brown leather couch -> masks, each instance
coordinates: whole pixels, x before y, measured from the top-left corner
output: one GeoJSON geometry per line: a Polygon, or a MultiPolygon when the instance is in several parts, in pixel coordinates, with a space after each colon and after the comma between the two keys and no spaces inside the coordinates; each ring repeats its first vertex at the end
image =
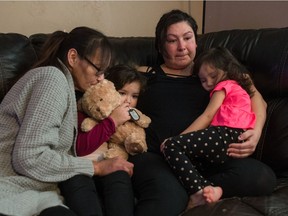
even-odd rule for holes
{"type": "MultiPolygon", "coordinates": [[[[253,77],[256,86],[261,93],[268,104],[267,115],[267,120],[260,141],[253,157],[257,158],[272,167],[278,178],[278,184],[271,196],[255,197],[247,197],[241,198],[235,197],[221,200],[215,204],[200,206],[190,210],[183,215],[186,216],[253,216],[288,216],[288,28],[278,28],[276,29],[262,29],[232,30],[210,33],[199,36],[197,49],[198,54],[207,49],[218,46],[224,46],[231,50],[234,54],[250,71],[253,77]]],[[[28,37],[20,34],[11,33],[7,34],[0,34],[0,102],[17,77],[24,73],[37,59],[41,47],[47,36],[46,34],[35,34],[28,37]]],[[[154,46],[154,37],[109,37],[114,49],[114,64],[121,63],[133,65],[154,65],[157,61],[157,56],[154,46]]]]}

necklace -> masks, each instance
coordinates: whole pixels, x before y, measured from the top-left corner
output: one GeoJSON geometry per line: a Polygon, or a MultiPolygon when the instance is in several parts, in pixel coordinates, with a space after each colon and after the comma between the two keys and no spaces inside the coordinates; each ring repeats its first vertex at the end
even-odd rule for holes
{"type": "Polygon", "coordinates": [[[190,75],[181,75],[177,74],[165,73],[167,76],[181,77],[184,78],[192,76],[190,75]]]}
{"type": "MultiPolygon", "coordinates": [[[[162,69],[167,76],[176,77],[180,77],[184,78],[192,76],[192,73],[191,73],[187,75],[188,74],[185,75],[181,74],[177,74],[171,73],[172,71],[173,73],[173,70],[171,71],[170,67],[169,69],[164,63],[162,66],[162,69]],[[170,73],[168,72],[165,72],[167,71],[169,71],[170,69],[170,73]],[[164,69],[165,67],[166,69],[166,71],[164,69]]],[[[191,70],[190,68],[189,70],[191,70]]],[[[182,72],[183,74],[183,71],[182,72]]]]}

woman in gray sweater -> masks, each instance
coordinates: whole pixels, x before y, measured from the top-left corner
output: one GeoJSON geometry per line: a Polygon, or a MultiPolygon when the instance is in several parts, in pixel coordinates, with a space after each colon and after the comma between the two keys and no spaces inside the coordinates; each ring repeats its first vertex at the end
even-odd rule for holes
{"type": "MultiPolygon", "coordinates": [[[[78,27],[67,33],[60,31],[54,32],[44,46],[43,55],[33,69],[27,72],[11,89],[7,94],[0,105],[0,215],[19,215],[24,216],[41,215],[66,216],[75,214],[64,205],[63,200],[58,188],[58,183],[79,175],[90,176],[105,176],[117,171],[124,171],[131,176],[133,171],[133,164],[121,159],[114,159],[97,162],[81,158],[75,157],[75,141],[77,133],[77,116],[75,90],[84,92],[89,86],[95,84],[104,78],[103,71],[110,64],[111,54],[111,49],[106,37],[98,31],[85,27],[78,27]]],[[[122,112],[115,121],[120,124],[128,119],[128,107],[122,107],[122,112]]]]}

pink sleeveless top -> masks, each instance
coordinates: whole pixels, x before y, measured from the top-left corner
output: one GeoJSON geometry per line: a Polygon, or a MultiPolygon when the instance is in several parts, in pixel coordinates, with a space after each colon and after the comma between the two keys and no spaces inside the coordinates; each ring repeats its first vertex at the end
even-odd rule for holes
{"type": "Polygon", "coordinates": [[[256,119],[255,113],[252,111],[251,104],[251,100],[248,94],[236,81],[232,80],[224,80],[226,81],[219,82],[211,92],[210,97],[212,96],[215,91],[219,90],[223,90],[226,92],[226,96],[222,104],[217,112],[214,117],[211,123],[212,126],[226,126],[230,127],[235,128],[249,129],[254,128],[256,119]]]}

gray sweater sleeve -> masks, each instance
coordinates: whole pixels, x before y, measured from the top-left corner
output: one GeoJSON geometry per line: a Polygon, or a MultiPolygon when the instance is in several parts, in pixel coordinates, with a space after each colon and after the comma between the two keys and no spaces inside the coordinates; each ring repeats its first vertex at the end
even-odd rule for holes
{"type": "Polygon", "coordinates": [[[73,156],[71,152],[75,143],[77,122],[76,107],[76,102],[72,78],[70,73],[65,76],[63,72],[53,67],[47,67],[44,69],[37,69],[29,73],[32,73],[21,81],[19,85],[14,88],[14,96],[16,99],[11,107],[18,119],[19,128],[13,152],[12,160],[15,171],[25,176],[45,182],[57,182],[65,180],[77,174],[93,175],[93,166],[91,161],[73,156]]]}

